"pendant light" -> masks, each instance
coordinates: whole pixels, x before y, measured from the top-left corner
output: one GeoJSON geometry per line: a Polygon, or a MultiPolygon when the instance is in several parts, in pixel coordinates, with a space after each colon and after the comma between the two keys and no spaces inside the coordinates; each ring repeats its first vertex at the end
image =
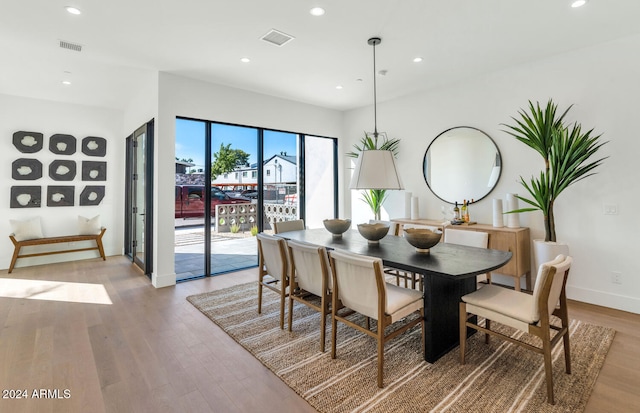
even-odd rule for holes
{"type": "MultiPolygon", "coordinates": [[[[363,150],[359,155],[357,159],[355,169],[350,184],[351,189],[381,189],[399,190],[404,189],[404,187],[398,173],[393,152],[389,150],[363,150]]],[[[376,148],[378,143],[378,138],[380,134],[377,129],[377,105],[376,60],[375,49],[381,42],[381,38],[377,37],[369,38],[367,43],[373,47],[373,74],[374,96],[374,130],[373,135],[376,148]]]]}

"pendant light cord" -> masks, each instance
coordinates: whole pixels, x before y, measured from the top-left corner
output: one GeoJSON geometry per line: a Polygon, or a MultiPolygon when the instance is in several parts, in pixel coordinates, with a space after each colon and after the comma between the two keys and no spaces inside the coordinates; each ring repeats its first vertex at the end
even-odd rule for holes
{"type": "Polygon", "coordinates": [[[377,129],[377,97],[376,66],[376,55],[375,53],[376,43],[377,42],[373,41],[373,74],[374,96],[374,135],[376,146],[377,147],[378,132],[377,129]]]}
{"type": "Polygon", "coordinates": [[[381,38],[374,37],[369,39],[368,40],[368,44],[373,46],[373,74],[374,96],[374,133],[373,133],[375,141],[375,146],[377,149],[377,141],[379,135],[377,129],[377,91],[376,68],[376,58],[375,49],[376,45],[381,44],[381,38]]]}

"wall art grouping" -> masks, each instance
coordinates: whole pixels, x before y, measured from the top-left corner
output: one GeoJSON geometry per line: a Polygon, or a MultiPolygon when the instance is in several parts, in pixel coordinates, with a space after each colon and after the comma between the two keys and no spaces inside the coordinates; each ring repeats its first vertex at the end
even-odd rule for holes
{"type": "MultiPolygon", "coordinates": [[[[90,160],[54,159],[48,163],[48,177],[54,181],[61,183],[65,182],[69,185],[50,185],[46,187],[46,206],[50,207],[73,206],[77,187],[70,183],[78,178],[88,184],[83,186],[79,194],[79,206],[100,205],[105,195],[105,185],[91,185],[87,182],[103,182],[107,180],[107,162],[90,160]]],[[[41,207],[43,203],[42,195],[43,187],[35,185],[16,185],[11,187],[10,208],[34,208],[41,207]]],[[[12,179],[16,181],[35,181],[43,177],[44,169],[43,159],[21,157],[12,162],[12,179]]],[[[38,132],[18,131],[13,134],[13,144],[16,149],[23,154],[35,154],[43,150],[45,137],[43,133],[38,132]]],[[[77,154],[78,141],[73,135],[65,134],[54,134],[49,137],[49,153],[66,156],[77,154]]],[[[87,136],[81,140],[80,149],[82,154],[89,157],[105,157],[107,150],[107,142],[105,138],[93,136],[87,136]]]]}

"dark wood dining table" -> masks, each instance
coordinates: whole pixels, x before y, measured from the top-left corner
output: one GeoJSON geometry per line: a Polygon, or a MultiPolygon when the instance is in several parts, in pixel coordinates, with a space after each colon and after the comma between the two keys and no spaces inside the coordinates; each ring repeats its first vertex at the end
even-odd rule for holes
{"type": "MultiPolygon", "coordinates": [[[[422,274],[424,278],[423,287],[425,323],[424,333],[424,359],[428,362],[433,363],[459,344],[459,303],[462,296],[476,290],[476,276],[500,268],[512,258],[512,252],[456,245],[442,242],[431,248],[429,253],[418,253],[403,237],[387,235],[377,244],[371,244],[355,230],[350,230],[344,233],[341,238],[335,238],[324,228],[279,233],[280,237],[324,246],[329,249],[338,249],[382,259],[384,266],[400,269],[404,271],[422,274]]],[[[476,330],[468,329],[470,336],[476,330]]]]}

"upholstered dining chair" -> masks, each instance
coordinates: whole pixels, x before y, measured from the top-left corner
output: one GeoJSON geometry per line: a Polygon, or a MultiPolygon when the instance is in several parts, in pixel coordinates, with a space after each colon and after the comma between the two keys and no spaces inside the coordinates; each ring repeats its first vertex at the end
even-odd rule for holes
{"type": "MultiPolygon", "coordinates": [[[[451,229],[447,227],[444,232],[444,242],[453,244],[483,248],[488,248],[489,234],[485,232],[467,230],[451,229]]],[[[487,283],[491,283],[490,273],[477,276],[477,282],[487,281],[487,283]]]]}
{"type": "Polygon", "coordinates": [[[331,299],[332,282],[328,257],[325,247],[296,241],[291,240],[287,241],[291,265],[290,276],[289,312],[288,317],[288,329],[292,332],[293,312],[294,300],[302,303],[320,313],[320,348],[321,352],[325,351],[326,318],[329,313],[329,307],[331,299]]]}
{"type": "Polygon", "coordinates": [[[296,220],[275,222],[274,221],[273,227],[274,225],[274,234],[278,234],[289,231],[303,230],[305,229],[304,220],[300,219],[296,220]]]}
{"type": "MultiPolygon", "coordinates": [[[[410,280],[411,282],[412,288],[415,288],[417,276],[413,273],[409,273],[390,267],[384,267],[383,270],[384,273],[394,276],[396,280],[396,285],[399,286],[400,284],[400,280],[404,280],[404,287],[407,288],[410,280]]],[[[368,223],[373,224],[380,223],[389,225],[389,230],[388,235],[394,236],[398,236],[401,229],[402,225],[396,222],[384,220],[378,220],[370,219],[368,223]]]]}
{"type": "Polygon", "coordinates": [[[384,348],[385,342],[403,333],[419,323],[424,330],[424,323],[423,296],[421,292],[396,286],[384,281],[382,260],[377,258],[359,255],[333,249],[329,254],[333,278],[332,311],[332,344],[331,357],[336,359],[337,322],[339,321],[357,330],[375,338],[377,342],[377,359],[378,363],[377,382],[378,387],[383,388],[384,348]],[[386,327],[412,314],[416,316],[401,327],[388,334],[385,333],[386,327]],[[365,328],[346,317],[356,312],[366,317],[365,328]],[[369,319],[377,320],[377,327],[375,331],[370,330],[369,319]]]}
{"type": "Polygon", "coordinates": [[[280,237],[259,233],[257,236],[259,259],[258,267],[259,271],[258,286],[258,313],[261,314],[262,304],[262,297],[263,287],[267,287],[280,295],[280,328],[284,330],[284,321],[285,303],[289,289],[288,264],[286,240],[280,237]]]}
{"type": "Polygon", "coordinates": [[[460,305],[460,362],[465,365],[466,332],[469,327],[485,333],[485,341],[489,343],[489,336],[494,335],[538,353],[543,354],[547,389],[547,399],[550,404],[554,404],[551,349],[563,339],[566,374],[571,374],[571,367],[567,304],[565,288],[572,261],[571,257],[560,255],[553,260],[540,265],[532,296],[526,293],[492,285],[488,285],[472,293],[463,296],[460,305]],[[512,327],[538,337],[542,342],[540,348],[490,329],[493,321],[512,327]],[[480,326],[468,319],[475,315],[485,318],[485,327],[480,326]],[[552,325],[550,321],[551,314],[560,318],[560,326],[552,325]],[[556,330],[555,336],[551,337],[551,330],[556,330]]]}

